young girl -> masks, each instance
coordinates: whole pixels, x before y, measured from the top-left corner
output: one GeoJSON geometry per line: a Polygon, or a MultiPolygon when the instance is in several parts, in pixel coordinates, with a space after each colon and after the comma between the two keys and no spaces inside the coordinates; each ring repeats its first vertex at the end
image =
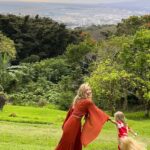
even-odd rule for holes
{"type": "MultiPolygon", "coordinates": [[[[128,132],[131,132],[135,137],[137,134],[138,133],[134,133],[134,131],[130,128],[128,126],[125,120],[125,117],[123,112],[119,111],[114,114],[115,121],[111,120],[110,121],[115,124],[118,130],[118,142],[119,140],[118,150],[123,150],[120,148],[120,144],[123,142],[121,141],[128,137],[128,132]]],[[[124,149],[127,150],[129,149],[124,149]]]]}

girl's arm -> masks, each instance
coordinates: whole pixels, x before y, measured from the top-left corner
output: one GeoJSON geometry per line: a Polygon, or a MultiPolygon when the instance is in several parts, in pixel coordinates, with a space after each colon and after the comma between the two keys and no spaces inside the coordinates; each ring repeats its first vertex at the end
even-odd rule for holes
{"type": "Polygon", "coordinates": [[[135,136],[137,136],[137,133],[133,131],[133,129],[132,128],[128,128],[128,131],[135,136]]]}
{"type": "Polygon", "coordinates": [[[107,120],[111,122],[116,125],[117,125],[117,122],[116,121],[111,119],[110,117],[109,119],[107,120]]]}

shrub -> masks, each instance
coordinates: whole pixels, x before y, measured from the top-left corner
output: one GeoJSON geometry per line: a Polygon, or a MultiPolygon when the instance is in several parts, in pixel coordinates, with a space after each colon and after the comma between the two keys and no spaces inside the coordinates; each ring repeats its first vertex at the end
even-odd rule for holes
{"type": "Polygon", "coordinates": [[[32,55],[24,59],[23,60],[22,62],[31,63],[38,62],[40,59],[41,58],[37,55],[32,55]]]}
{"type": "Polygon", "coordinates": [[[58,104],[60,109],[62,110],[66,110],[71,106],[74,95],[71,91],[68,91],[64,93],[61,93],[60,99],[58,104]]]}
{"type": "Polygon", "coordinates": [[[47,105],[47,101],[43,99],[40,99],[38,102],[38,106],[41,107],[46,106],[47,105]]]}
{"type": "Polygon", "coordinates": [[[16,113],[12,113],[8,116],[11,117],[17,117],[16,113]]]}

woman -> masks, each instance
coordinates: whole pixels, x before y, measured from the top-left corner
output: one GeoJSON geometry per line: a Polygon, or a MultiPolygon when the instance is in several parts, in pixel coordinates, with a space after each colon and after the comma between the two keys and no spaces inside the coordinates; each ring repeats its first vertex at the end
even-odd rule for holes
{"type": "Polygon", "coordinates": [[[78,90],[76,97],[74,99],[72,106],[69,110],[66,118],[64,122],[62,127],[63,129],[63,134],[61,139],[58,145],[55,150],[82,150],[82,145],[86,146],[97,137],[102,128],[104,124],[109,118],[109,116],[102,111],[96,107],[92,100],[92,92],[90,86],[86,83],[84,84],[82,84],[78,90]],[[83,128],[81,125],[81,120],[84,115],[85,117],[85,122],[83,126],[83,128]],[[82,127],[82,131],[81,128],[81,126],[82,127]]]}

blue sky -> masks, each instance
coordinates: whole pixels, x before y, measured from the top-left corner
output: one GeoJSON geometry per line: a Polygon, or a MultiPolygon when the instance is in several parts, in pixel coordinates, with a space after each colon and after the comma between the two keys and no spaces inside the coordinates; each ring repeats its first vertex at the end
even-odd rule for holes
{"type": "Polygon", "coordinates": [[[17,1],[32,2],[46,2],[61,3],[103,3],[118,2],[131,1],[133,0],[0,0],[1,1],[17,1]]]}

